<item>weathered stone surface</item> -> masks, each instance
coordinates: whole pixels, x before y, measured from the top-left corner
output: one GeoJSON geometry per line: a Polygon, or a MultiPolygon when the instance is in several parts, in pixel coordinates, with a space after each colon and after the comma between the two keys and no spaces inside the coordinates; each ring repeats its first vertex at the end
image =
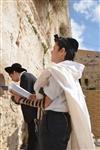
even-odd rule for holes
{"type": "MultiPolygon", "coordinates": [[[[57,0],[1,0],[0,5],[1,12],[0,19],[1,26],[0,59],[0,71],[4,76],[6,84],[9,84],[11,81],[6,73],[5,74],[4,67],[5,67],[12,64],[13,63],[18,62],[22,64],[28,71],[33,73],[34,75],[38,76],[44,67],[48,65],[50,62],[50,50],[53,44],[53,35],[56,33],[63,35],[63,34],[70,35],[70,28],[69,17],[66,8],[69,6],[66,7],[66,0],[61,0],[63,1],[57,0]]],[[[10,100],[10,96],[8,92],[4,92],[4,93],[0,98],[0,150],[18,150],[21,143],[21,129],[23,121],[23,118],[22,113],[20,107],[13,104],[12,103],[12,108],[10,105],[11,101],[10,100]]]]}

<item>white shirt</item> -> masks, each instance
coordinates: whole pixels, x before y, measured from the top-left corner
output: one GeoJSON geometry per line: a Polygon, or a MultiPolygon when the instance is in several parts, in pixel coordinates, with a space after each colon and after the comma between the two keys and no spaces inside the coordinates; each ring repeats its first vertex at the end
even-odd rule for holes
{"type": "Polygon", "coordinates": [[[68,112],[67,101],[66,103],[65,95],[63,90],[57,82],[53,77],[52,75],[49,79],[49,85],[44,87],[44,92],[47,96],[51,98],[52,102],[47,108],[44,109],[46,110],[51,110],[59,112],[68,112]]]}
{"type": "Polygon", "coordinates": [[[27,71],[24,71],[20,73],[20,80],[21,78],[21,77],[23,74],[24,73],[27,71]]]}

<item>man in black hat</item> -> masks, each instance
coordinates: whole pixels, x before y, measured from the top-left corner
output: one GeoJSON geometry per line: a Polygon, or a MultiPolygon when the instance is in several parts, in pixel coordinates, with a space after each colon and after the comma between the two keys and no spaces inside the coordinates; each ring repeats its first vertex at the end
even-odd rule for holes
{"type": "MultiPolygon", "coordinates": [[[[9,75],[14,82],[16,82],[20,81],[20,86],[24,89],[30,92],[30,93],[34,93],[34,84],[36,80],[35,76],[34,76],[30,73],[28,73],[26,69],[22,68],[22,67],[19,63],[16,63],[12,64],[12,66],[6,67],[5,70],[9,75]]],[[[24,105],[21,105],[21,107],[24,119],[27,124],[28,130],[28,140],[27,145],[28,143],[27,150],[36,150],[37,144],[37,138],[35,132],[35,125],[34,120],[37,116],[37,108],[32,107],[24,105]]]]}

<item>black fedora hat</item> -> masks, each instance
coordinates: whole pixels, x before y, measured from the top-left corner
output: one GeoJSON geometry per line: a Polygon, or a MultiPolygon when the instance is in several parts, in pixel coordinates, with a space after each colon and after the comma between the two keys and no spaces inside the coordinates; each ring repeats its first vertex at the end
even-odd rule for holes
{"type": "Polygon", "coordinates": [[[5,68],[5,71],[10,74],[11,73],[13,73],[13,71],[19,72],[26,71],[28,71],[24,68],[22,68],[22,65],[18,63],[16,63],[12,64],[12,65],[5,68]]]}

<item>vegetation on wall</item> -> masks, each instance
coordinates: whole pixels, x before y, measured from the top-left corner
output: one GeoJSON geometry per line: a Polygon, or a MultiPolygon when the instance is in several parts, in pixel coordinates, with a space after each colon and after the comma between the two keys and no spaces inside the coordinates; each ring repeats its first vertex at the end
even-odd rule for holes
{"type": "Polygon", "coordinates": [[[59,31],[61,36],[66,36],[67,34],[67,26],[63,23],[62,22],[59,28],[59,31]]]}
{"type": "Polygon", "coordinates": [[[45,68],[45,63],[44,56],[46,53],[48,49],[47,45],[43,42],[42,41],[38,32],[36,28],[33,24],[33,22],[31,18],[31,16],[27,15],[26,15],[29,23],[30,23],[31,26],[34,32],[37,36],[41,43],[43,50],[43,65],[45,68]]]}
{"type": "Polygon", "coordinates": [[[46,54],[46,53],[48,49],[48,48],[44,42],[41,43],[44,50],[44,54],[46,54]]]}
{"type": "Polygon", "coordinates": [[[34,25],[33,26],[33,22],[30,16],[28,15],[26,15],[28,20],[28,21],[32,27],[33,30],[35,34],[39,34],[38,33],[34,25]]]}
{"type": "Polygon", "coordinates": [[[66,4],[66,0],[49,0],[49,1],[51,4],[55,12],[57,12],[63,8],[64,8],[65,4],[66,4]]]}

